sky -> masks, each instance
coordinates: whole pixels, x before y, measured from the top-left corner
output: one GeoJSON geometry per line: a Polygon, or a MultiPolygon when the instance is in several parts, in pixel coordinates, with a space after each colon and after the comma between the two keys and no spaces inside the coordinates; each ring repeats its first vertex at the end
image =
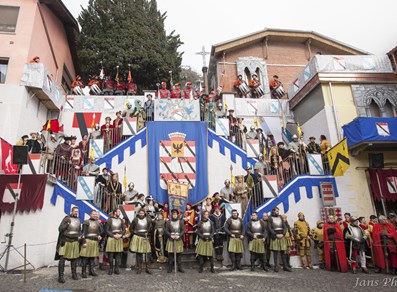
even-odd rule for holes
{"type": "MultiPolygon", "coordinates": [[[[321,0],[279,0],[273,1],[259,0],[157,0],[158,8],[162,13],[167,12],[165,23],[167,34],[175,29],[175,34],[179,34],[184,45],[180,46],[180,52],[184,52],[182,64],[199,73],[203,65],[203,57],[196,54],[205,46],[205,51],[210,52],[213,45],[267,28],[275,28],[313,31],[373,54],[385,54],[392,49],[397,46],[397,27],[396,22],[397,0],[382,0],[378,2],[371,0],[335,0],[331,1],[321,0]]],[[[62,0],[76,19],[81,11],[81,6],[85,8],[88,4],[88,0],[62,0]]],[[[206,58],[207,67],[209,62],[209,54],[206,58]]]]}

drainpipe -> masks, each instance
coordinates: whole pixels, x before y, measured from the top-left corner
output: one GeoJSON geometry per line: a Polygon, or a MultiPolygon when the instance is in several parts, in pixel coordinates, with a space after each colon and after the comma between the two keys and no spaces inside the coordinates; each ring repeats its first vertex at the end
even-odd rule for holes
{"type": "Polygon", "coordinates": [[[329,82],[329,88],[331,101],[333,114],[335,123],[335,127],[336,129],[338,141],[341,141],[341,138],[339,126],[338,127],[339,123],[338,118],[336,112],[333,96],[332,84],[333,83],[329,82]]]}

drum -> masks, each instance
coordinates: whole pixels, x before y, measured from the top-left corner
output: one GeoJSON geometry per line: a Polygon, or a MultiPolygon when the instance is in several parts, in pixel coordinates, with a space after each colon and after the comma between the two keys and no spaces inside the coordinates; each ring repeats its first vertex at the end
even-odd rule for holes
{"type": "Polygon", "coordinates": [[[255,88],[256,94],[257,92],[258,97],[261,97],[265,95],[265,93],[261,85],[259,85],[259,86],[255,88]]]}
{"type": "Polygon", "coordinates": [[[102,92],[98,85],[96,84],[94,84],[90,86],[90,90],[96,95],[100,95],[102,92]]]}
{"type": "Polygon", "coordinates": [[[75,86],[73,89],[73,93],[76,95],[84,95],[82,88],[79,86],[75,86]]]}
{"type": "Polygon", "coordinates": [[[250,90],[247,84],[245,83],[241,83],[238,87],[239,89],[242,93],[244,95],[248,94],[250,90]]]}
{"type": "Polygon", "coordinates": [[[274,90],[278,97],[280,97],[280,98],[284,96],[285,94],[286,96],[286,93],[281,85],[274,90]]]}

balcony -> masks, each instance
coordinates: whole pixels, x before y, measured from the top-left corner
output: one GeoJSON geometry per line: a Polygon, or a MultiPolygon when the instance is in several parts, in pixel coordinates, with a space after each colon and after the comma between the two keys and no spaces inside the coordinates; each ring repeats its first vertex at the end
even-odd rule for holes
{"type": "Polygon", "coordinates": [[[352,155],[356,155],[362,151],[395,151],[397,144],[397,118],[393,117],[389,118],[381,118],[361,117],[355,119],[348,124],[343,126],[344,135],[347,139],[348,148],[352,155]]]}
{"type": "Polygon", "coordinates": [[[64,103],[64,96],[61,90],[58,86],[53,75],[46,69],[42,63],[35,63],[31,64],[25,64],[23,74],[21,80],[20,85],[28,87],[33,94],[50,110],[59,110],[64,103]]]}

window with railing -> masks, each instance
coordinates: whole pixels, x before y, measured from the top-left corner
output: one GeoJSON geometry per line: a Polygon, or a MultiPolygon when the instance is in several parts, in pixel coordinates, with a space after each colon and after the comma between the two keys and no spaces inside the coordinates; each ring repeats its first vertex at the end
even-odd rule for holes
{"type": "Polygon", "coordinates": [[[5,83],[8,67],[8,58],[0,58],[0,83],[5,83]]]}
{"type": "Polygon", "coordinates": [[[19,7],[11,6],[0,5],[0,33],[15,33],[19,11],[19,7]]]}

